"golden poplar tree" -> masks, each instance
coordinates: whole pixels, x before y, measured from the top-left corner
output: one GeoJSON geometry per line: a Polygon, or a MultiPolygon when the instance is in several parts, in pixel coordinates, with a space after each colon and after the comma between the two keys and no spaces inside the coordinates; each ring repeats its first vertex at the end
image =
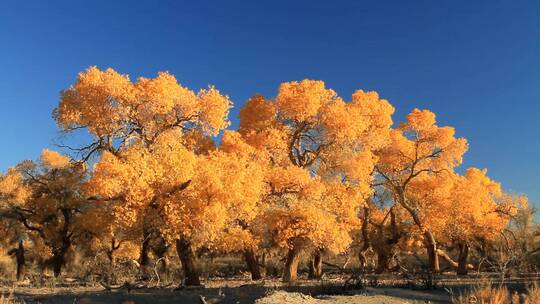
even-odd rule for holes
{"type": "Polygon", "coordinates": [[[261,217],[264,229],[262,233],[269,243],[288,250],[283,279],[290,282],[296,279],[300,253],[305,250],[314,250],[316,256],[323,250],[338,252],[345,250],[351,241],[350,233],[358,224],[357,210],[371,193],[371,175],[376,158],[372,151],[384,145],[388,139],[393,107],[385,100],[380,99],[376,93],[359,91],[354,93],[351,101],[347,102],[340,98],[333,90],[326,88],[323,81],[305,80],[280,84],[276,98],[269,100],[262,96],[253,96],[241,110],[239,136],[235,136],[236,145],[250,147],[253,157],[266,164],[266,189],[262,199],[268,205],[261,217]]]}
{"type": "MultiPolygon", "coordinates": [[[[59,126],[67,132],[85,128],[92,136],[94,140],[88,145],[77,150],[85,161],[97,153],[101,154],[99,162],[95,165],[92,178],[86,188],[89,196],[116,202],[114,217],[117,224],[128,228],[141,227],[143,231],[141,253],[141,262],[147,263],[147,240],[151,237],[162,237],[160,229],[162,209],[166,207],[167,198],[175,196],[189,187],[202,163],[199,154],[209,148],[207,137],[216,135],[229,124],[227,117],[231,102],[214,87],[196,93],[178,83],[174,76],[168,73],[160,73],[154,79],[141,78],[136,82],[131,82],[128,77],[110,69],[103,71],[91,66],[87,71],[80,73],[75,83],[62,93],[60,103],[54,114],[59,126]]],[[[199,284],[198,274],[191,268],[192,260],[184,266],[186,284],[199,284]]],[[[189,252],[193,250],[191,240],[178,235],[178,240],[185,244],[180,248],[189,252]]]]}
{"type": "Polygon", "coordinates": [[[437,191],[431,192],[437,196],[443,187],[438,187],[437,183],[445,183],[445,174],[451,174],[456,166],[461,164],[463,155],[467,149],[467,141],[462,138],[456,138],[454,128],[437,126],[434,113],[430,111],[414,109],[407,117],[407,121],[401,124],[391,132],[391,143],[377,152],[379,159],[376,168],[377,175],[382,184],[387,190],[391,191],[396,202],[406,209],[414,222],[423,235],[429,259],[429,265],[432,272],[440,272],[436,240],[434,235],[425,222],[425,214],[432,205],[421,198],[412,198],[416,191],[410,190],[411,184],[421,179],[427,180],[437,191]]]}

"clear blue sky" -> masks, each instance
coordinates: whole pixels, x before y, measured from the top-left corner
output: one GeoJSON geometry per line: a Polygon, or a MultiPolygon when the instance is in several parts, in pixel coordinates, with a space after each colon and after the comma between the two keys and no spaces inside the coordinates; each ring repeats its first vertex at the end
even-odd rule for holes
{"type": "Polygon", "coordinates": [[[506,190],[529,194],[532,201],[540,201],[540,1],[225,1],[10,1],[0,2],[0,127],[2,134],[0,149],[0,171],[24,159],[35,159],[44,147],[53,147],[60,137],[50,113],[58,102],[59,91],[73,82],[78,72],[94,64],[101,68],[112,67],[135,78],[139,76],[153,76],[160,70],[170,71],[184,84],[194,89],[213,84],[232,98],[236,106],[231,115],[234,129],[238,124],[238,109],[250,95],[258,92],[273,97],[280,82],[307,78],[321,79],[346,98],[357,88],[377,91],[397,108],[396,121],[402,120],[406,113],[416,107],[430,109],[436,112],[440,123],[456,126],[458,135],[470,139],[470,150],[465,157],[465,166],[487,168],[491,176],[502,183],[506,190]]]}

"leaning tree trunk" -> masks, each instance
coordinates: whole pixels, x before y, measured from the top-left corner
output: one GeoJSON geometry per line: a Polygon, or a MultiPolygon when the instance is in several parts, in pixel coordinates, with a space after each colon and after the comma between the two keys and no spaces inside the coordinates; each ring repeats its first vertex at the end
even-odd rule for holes
{"type": "Polygon", "coordinates": [[[309,271],[308,278],[311,279],[320,279],[322,276],[322,261],[323,261],[321,253],[318,249],[313,255],[309,262],[309,271]]]}
{"type": "Polygon", "coordinates": [[[192,247],[190,242],[183,238],[176,241],[176,246],[177,252],[181,262],[184,276],[184,286],[197,286],[201,285],[198,271],[195,264],[195,255],[192,247]]]}
{"type": "Polygon", "coordinates": [[[468,271],[468,265],[467,261],[468,261],[469,250],[469,246],[467,242],[463,242],[459,244],[459,253],[458,262],[457,275],[467,275],[468,271]]]}
{"type": "Polygon", "coordinates": [[[297,276],[298,266],[300,259],[300,253],[298,249],[295,248],[289,249],[287,257],[283,274],[283,279],[282,277],[283,282],[293,282],[297,280],[297,276]]]}
{"type": "Polygon", "coordinates": [[[146,267],[148,266],[150,262],[149,258],[150,244],[150,233],[149,233],[145,231],[143,234],[143,240],[141,244],[141,249],[139,257],[139,263],[142,268],[146,267]]]}
{"type": "Polygon", "coordinates": [[[435,239],[432,233],[428,230],[427,229],[424,233],[425,243],[427,251],[429,266],[429,270],[433,273],[440,273],[440,269],[439,256],[437,253],[437,247],[435,239]]]}
{"type": "Polygon", "coordinates": [[[244,250],[244,256],[248,270],[250,271],[252,280],[260,280],[262,277],[258,261],[257,260],[255,255],[255,251],[251,248],[244,250]]]}

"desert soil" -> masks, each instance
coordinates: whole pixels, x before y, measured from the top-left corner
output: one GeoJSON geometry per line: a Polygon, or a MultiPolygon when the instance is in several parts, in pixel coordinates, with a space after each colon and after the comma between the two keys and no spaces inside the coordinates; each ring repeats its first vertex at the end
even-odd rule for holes
{"type": "Polygon", "coordinates": [[[168,289],[136,289],[128,290],[124,288],[116,290],[106,290],[100,287],[69,287],[39,288],[21,287],[9,288],[5,287],[0,290],[4,294],[12,292],[16,297],[26,303],[56,303],[60,304],[87,303],[105,304],[114,303],[124,304],[177,303],[197,304],[202,303],[217,303],[232,304],[241,303],[274,304],[288,303],[295,304],[305,303],[310,304],[333,304],[337,303],[354,304],[375,304],[422,303],[451,303],[451,297],[443,290],[425,291],[395,288],[369,288],[362,290],[348,292],[342,295],[329,295],[311,296],[313,286],[296,286],[292,287],[274,286],[270,284],[247,284],[240,282],[235,283],[227,282],[227,284],[221,284],[217,283],[207,284],[206,288],[193,288],[180,290],[168,289]]]}

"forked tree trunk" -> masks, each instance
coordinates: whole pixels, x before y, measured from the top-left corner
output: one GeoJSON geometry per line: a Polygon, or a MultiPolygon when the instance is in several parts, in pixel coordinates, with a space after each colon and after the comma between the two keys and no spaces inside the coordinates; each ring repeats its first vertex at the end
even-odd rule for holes
{"type": "Polygon", "coordinates": [[[116,259],[115,253],[120,247],[122,243],[122,241],[117,241],[115,237],[112,237],[111,240],[110,246],[107,251],[107,256],[109,260],[111,267],[111,269],[113,269],[115,265],[116,259]]]}
{"type": "Polygon", "coordinates": [[[198,271],[195,264],[195,255],[191,243],[187,240],[182,238],[176,241],[176,246],[177,252],[181,262],[184,276],[184,286],[196,286],[201,285],[198,271]]]}
{"type": "Polygon", "coordinates": [[[313,255],[309,262],[309,271],[308,278],[311,279],[320,279],[322,276],[323,271],[322,270],[322,261],[323,261],[321,253],[318,249],[313,255]]]}
{"type": "Polygon", "coordinates": [[[429,270],[433,273],[440,273],[440,269],[439,256],[437,253],[437,247],[435,239],[432,233],[428,230],[427,229],[424,233],[425,243],[427,251],[429,267],[429,270]]]}
{"type": "Polygon", "coordinates": [[[152,250],[155,254],[157,258],[157,270],[160,276],[166,275],[167,271],[168,264],[166,256],[168,249],[167,243],[166,242],[164,238],[160,235],[157,242],[152,249],[152,250]]]}
{"type": "Polygon", "coordinates": [[[300,257],[300,253],[298,249],[295,248],[289,249],[287,257],[283,274],[283,279],[282,277],[283,282],[293,282],[297,280],[298,262],[299,264],[300,257]]]}
{"type": "Polygon", "coordinates": [[[459,244],[459,253],[458,262],[457,275],[467,275],[468,271],[468,263],[469,246],[467,242],[463,242],[459,244]]]}
{"type": "Polygon", "coordinates": [[[257,261],[254,250],[251,248],[244,250],[244,256],[248,270],[250,271],[252,280],[258,280],[262,278],[262,277],[258,261],[257,261]]]}

